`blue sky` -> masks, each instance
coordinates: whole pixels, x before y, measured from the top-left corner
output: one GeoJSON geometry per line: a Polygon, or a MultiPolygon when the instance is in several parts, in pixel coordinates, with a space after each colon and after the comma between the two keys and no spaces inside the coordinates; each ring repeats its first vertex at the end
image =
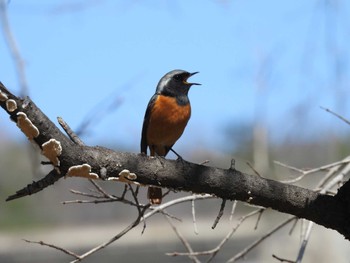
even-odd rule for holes
{"type": "MultiPolygon", "coordinates": [[[[349,70],[348,66],[350,22],[348,18],[349,8],[345,1],[318,0],[308,1],[248,1],[244,0],[230,1],[160,1],[118,1],[98,0],[82,1],[64,0],[36,1],[32,0],[20,1],[8,1],[8,14],[10,26],[24,60],[30,98],[55,122],[58,115],[62,117],[76,130],[84,118],[98,111],[94,118],[96,122],[82,138],[88,144],[118,145],[135,152],[139,151],[140,134],[145,108],[160,78],[167,72],[177,68],[201,73],[192,78],[203,85],[191,88],[189,93],[192,106],[192,117],[183,136],[175,146],[181,151],[198,147],[211,149],[222,148],[225,143],[225,130],[227,126],[239,127],[258,119],[269,127],[271,141],[282,140],[290,135],[300,138],[310,138],[325,132],[347,133],[348,129],[344,124],[319,108],[319,106],[328,107],[345,116],[350,115],[348,97],[349,70]],[[111,111],[111,104],[119,107],[111,111]]],[[[17,94],[20,89],[15,67],[3,34],[0,40],[0,81],[17,94]]],[[[4,113],[0,111],[0,120],[3,136],[18,140],[23,137],[4,113]]]]}

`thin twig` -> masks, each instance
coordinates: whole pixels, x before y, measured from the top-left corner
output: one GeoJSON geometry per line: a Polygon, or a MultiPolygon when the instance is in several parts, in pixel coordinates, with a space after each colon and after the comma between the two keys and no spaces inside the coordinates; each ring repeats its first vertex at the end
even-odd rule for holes
{"type": "MultiPolygon", "coordinates": [[[[109,240],[94,248],[88,251],[79,257],[82,259],[85,258],[98,251],[106,247],[122,237],[124,235],[139,224],[141,222],[152,216],[162,210],[163,210],[168,207],[185,202],[191,201],[195,199],[204,199],[215,198],[214,196],[208,194],[204,195],[193,195],[180,198],[173,200],[158,206],[153,210],[142,216],[140,214],[137,219],[122,231],[115,236],[109,240]]],[[[143,214],[150,206],[150,204],[147,204],[142,210],[143,214]]],[[[76,260],[71,262],[71,263],[75,263],[79,261],[80,260],[76,260]]]]}
{"type": "Polygon", "coordinates": [[[229,221],[232,222],[234,213],[237,205],[237,200],[234,200],[232,206],[231,213],[230,214],[229,221]]]}
{"type": "Polygon", "coordinates": [[[291,166],[281,162],[275,160],[274,163],[278,165],[289,169],[303,174],[305,171],[301,169],[291,166]]]}
{"type": "Polygon", "coordinates": [[[230,164],[229,170],[235,170],[235,159],[232,158],[230,164]]]}
{"type": "Polygon", "coordinates": [[[290,222],[296,219],[298,219],[294,216],[286,220],[281,223],[264,235],[255,241],[245,248],[240,252],[235,255],[235,256],[231,258],[226,262],[234,262],[239,259],[243,257],[254,248],[260,244],[260,243],[286,225],[290,222]]]}
{"type": "Polygon", "coordinates": [[[106,242],[105,242],[98,246],[81,255],[80,255],[79,259],[71,261],[71,263],[75,263],[85,258],[102,249],[106,247],[112,243],[119,239],[139,224],[143,217],[143,215],[146,210],[149,206],[149,204],[142,209],[140,214],[138,216],[134,222],[133,222],[118,234],[106,242]]]}
{"type": "Polygon", "coordinates": [[[74,194],[84,196],[98,199],[101,198],[101,199],[106,197],[104,197],[104,196],[96,194],[83,192],[77,190],[71,189],[70,188],[70,192],[74,194]]]}
{"type": "Polygon", "coordinates": [[[215,250],[211,255],[207,261],[207,263],[211,262],[213,259],[221,249],[223,246],[232,236],[244,221],[250,217],[256,215],[254,214],[259,213],[259,210],[256,210],[246,215],[241,217],[234,228],[232,228],[231,232],[229,232],[226,236],[219,244],[215,249],[215,250]]]}
{"type": "Polygon", "coordinates": [[[126,199],[122,196],[123,197],[119,197],[112,195],[111,195],[108,197],[106,197],[102,195],[98,195],[90,193],[87,193],[71,189],[70,192],[74,194],[88,197],[95,198],[94,200],[72,200],[60,202],[63,204],[77,204],[75,203],[81,204],[85,204],[92,203],[94,204],[112,202],[119,202],[133,206],[137,206],[137,204],[131,201],[126,199]]]}
{"type": "Polygon", "coordinates": [[[7,14],[7,5],[5,0],[0,0],[0,16],[2,27],[4,38],[7,43],[9,49],[12,57],[14,61],[15,69],[16,69],[20,85],[21,92],[20,93],[22,97],[28,96],[28,85],[25,70],[25,65],[24,61],[21,56],[20,52],[15,39],[12,33],[7,14]]]}
{"type": "Polygon", "coordinates": [[[126,184],[124,184],[124,188],[123,193],[122,192],[121,198],[124,199],[128,189],[128,185],[126,184]]]}
{"type": "Polygon", "coordinates": [[[272,257],[280,261],[280,262],[295,263],[295,261],[290,260],[279,257],[273,254],[272,257]]]}
{"type": "Polygon", "coordinates": [[[315,191],[319,191],[322,190],[322,189],[327,182],[329,182],[329,181],[337,172],[341,167],[340,165],[338,166],[336,166],[330,169],[328,173],[326,173],[326,175],[319,181],[317,187],[316,185],[315,191]]]}
{"type": "Polygon", "coordinates": [[[64,130],[68,136],[75,144],[83,146],[85,145],[83,141],[79,138],[77,134],[74,133],[74,132],[68,124],[64,121],[62,117],[57,117],[58,122],[60,125],[64,130]]]}
{"type": "MultiPolygon", "coordinates": [[[[139,216],[141,216],[141,218],[140,220],[144,221],[143,222],[143,228],[141,233],[143,234],[146,228],[146,221],[141,219],[143,219],[143,213],[145,212],[142,212],[141,207],[138,200],[137,196],[137,192],[134,191],[134,189],[133,189],[131,184],[128,184],[133,197],[136,204],[136,206],[138,210],[139,216]]],[[[138,187],[136,187],[136,189],[138,192],[138,187]]]]}
{"type": "Polygon", "coordinates": [[[105,203],[109,203],[119,201],[119,200],[108,199],[104,199],[98,200],[94,199],[96,200],[74,200],[64,201],[60,203],[64,205],[75,204],[94,204],[105,203]]]}
{"type": "Polygon", "coordinates": [[[57,250],[64,252],[64,253],[69,255],[79,260],[81,259],[81,257],[75,253],[66,249],[64,249],[55,245],[46,243],[42,241],[33,241],[25,239],[22,240],[28,243],[38,244],[44,246],[45,246],[56,249],[57,250]]]}
{"type": "Polygon", "coordinates": [[[194,200],[210,199],[217,198],[212,195],[208,194],[200,195],[195,194],[193,195],[187,196],[176,199],[170,201],[152,208],[152,211],[148,212],[144,217],[144,219],[146,219],[163,210],[167,208],[168,207],[173,206],[173,205],[182,203],[194,200]]]}
{"type": "MultiPolygon", "coordinates": [[[[160,211],[159,212],[159,213],[166,216],[167,217],[171,218],[180,222],[182,222],[182,219],[177,217],[176,216],[171,214],[167,211],[165,209],[160,211]]],[[[153,207],[150,207],[150,209],[153,209],[153,207]]]]}
{"type": "MultiPolygon", "coordinates": [[[[347,164],[340,172],[337,176],[336,176],[324,186],[323,187],[319,193],[324,194],[330,189],[336,185],[343,180],[345,174],[347,174],[350,170],[350,164],[347,164]]],[[[301,263],[311,234],[314,224],[314,223],[310,221],[309,220],[308,225],[299,250],[296,262],[301,263]]],[[[333,175],[333,170],[332,173],[333,175]]]]}
{"type": "Polygon", "coordinates": [[[222,199],[222,201],[219,212],[212,226],[212,229],[216,229],[215,228],[223,214],[226,202],[226,199],[222,199]]]}
{"type": "MultiPolygon", "coordinates": [[[[189,253],[193,253],[193,249],[192,248],[188,242],[184,237],[178,230],[175,226],[171,219],[170,218],[166,216],[166,218],[171,227],[177,236],[183,244],[188,251],[189,253]]],[[[200,263],[200,262],[196,256],[194,256],[190,255],[189,257],[192,261],[196,263],[200,263]]]]}
{"type": "Polygon", "coordinates": [[[341,165],[333,167],[322,181],[320,182],[319,183],[316,188],[317,189],[322,191],[324,189],[325,192],[329,190],[337,183],[342,181],[344,176],[350,171],[350,166],[349,159],[350,161],[350,156],[348,156],[343,160],[346,165],[343,167],[341,165]],[[330,178],[342,167],[342,169],[338,174],[338,175],[334,177],[330,182],[330,178]]]}
{"type": "Polygon", "coordinates": [[[249,163],[251,162],[246,162],[247,166],[251,168],[251,169],[257,176],[262,177],[260,173],[253,167],[254,166],[249,163]]]}
{"type": "Polygon", "coordinates": [[[244,221],[252,216],[256,215],[259,211],[261,209],[257,209],[243,216],[241,216],[237,223],[224,238],[216,247],[210,250],[190,253],[175,252],[171,253],[167,253],[166,255],[171,256],[187,256],[192,255],[196,256],[205,255],[209,255],[211,256],[208,260],[209,263],[216,255],[220,250],[222,247],[230,238],[244,221]]]}
{"type": "Polygon", "coordinates": [[[338,167],[339,165],[348,164],[350,161],[350,160],[348,157],[340,161],[325,165],[316,168],[305,170],[300,169],[277,161],[273,162],[276,164],[294,171],[295,171],[302,174],[296,178],[289,180],[283,180],[280,182],[285,183],[295,183],[299,181],[305,177],[307,175],[318,172],[326,170],[328,170],[334,167],[338,167]]]}
{"type": "Polygon", "coordinates": [[[306,247],[308,243],[312,229],[314,225],[314,223],[310,221],[309,221],[307,229],[305,234],[301,245],[299,250],[296,262],[299,263],[301,263],[302,260],[305,252],[306,247]]]}
{"type": "Polygon", "coordinates": [[[136,75],[135,75],[130,79],[123,85],[119,87],[114,91],[110,94],[109,94],[94,105],[89,112],[87,112],[86,116],[82,118],[81,122],[76,129],[76,134],[81,135],[87,133],[88,129],[100,122],[104,119],[103,118],[109,115],[120,108],[120,106],[124,103],[123,92],[127,90],[128,92],[135,87],[137,82],[144,76],[142,72],[136,75]]]}
{"type": "Polygon", "coordinates": [[[135,195],[137,196],[139,192],[140,187],[141,186],[137,185],[135,191],[135,195]]]}
{"type": "Polygon", "coordinates": [[[263,212],[267,209],[263,208],[261,208],[259,213],[257,221],[254,228],[255,231],[258,227],[258,225],[262,216],[263,212]]]}
{"type": "Polygon", "coordinates": [[[294,221],[293,225],[292,225],[290,230],[288,234],[291,235],[292,235],[293,232],[299,220],[298,219],[294,221]]]}
{"type": "Polygon", "coordinates": [[[194,228],[194,232],[197,236],[199,234],[196,221],[195,208],[195,200],[192,200],[191,205],[192,215],[192,219],[194,228]]]}
{"type": "Polygon", "coordinates": [[[350,125],[350,121],[338,114],[327,108],[325,108],[321,106],[322,107],[319,107],[327,112],[331,113],[332,114],[340,119],[346,123],[350,125]]]}
{"type": "Polygon", "coordinates": [[[164,198],[165,197],[170,194],[171,190],[167,190],[167,191],[163,193],[162,198],[163,200],[164,198]]]}
{"type": "Polygon", "coordinates": [[[100,192],[105,198],[116,199],[113,195],[108,194],[96,181],[89,179],[90,183],[99,191],[97,192],[100,192]]]}

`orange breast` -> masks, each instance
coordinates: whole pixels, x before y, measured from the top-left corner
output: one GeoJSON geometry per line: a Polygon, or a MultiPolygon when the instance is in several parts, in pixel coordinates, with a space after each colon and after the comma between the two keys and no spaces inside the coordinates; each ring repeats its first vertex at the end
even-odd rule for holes
{"type": "MultiPolygon", "coordinates": [[[[166,96],[159,95],[156,100],[153,107],[150,117],[147,132],[147,144],[150,146],[155,146],[160,148],[169,147],[173,145],[179,138],[182,134],[186,126],[191,114],[191,108],[189,103],[186,105],[178,105],[175,98],[166,96]]],[[[156,151],[158,155],[165,155],[161,153],[163,152],[158,152],[156,151]]]]}

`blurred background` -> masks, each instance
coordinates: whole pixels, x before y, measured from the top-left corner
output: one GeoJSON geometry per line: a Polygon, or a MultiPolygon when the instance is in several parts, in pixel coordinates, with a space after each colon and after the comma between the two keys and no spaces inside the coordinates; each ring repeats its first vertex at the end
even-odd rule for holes
{"type": "MultiPolygon", "coordinates": [[[[190,80],[203,84],[190,89],[192,117],[182,137],[175,145],[175,149],[185,159],[192,162],[210,161],[208,165],[226,168],[230,167],[230,160],[234,158],[238,169],[252,173],[246,162],[250,163],[265,177],[282,180],[293,178],[296,174],[275,165],[274,160],[301,168],[316,167],[337,161],[349,155],[349,126],[321,108],[328,108],[349,119],[350,6],[348,2],[339,0],[287,1],[268,0],[198,1],[177,0],[169,1],[54,0],[44,1],[11,1],[1,0],[0,81],[15,94],[29,96],[51,120],[57,123],[56,117],[61,116],[81,137],[87,145],[100,145],[121,151],[139,152],[140,134],[145,110],[159,80],[167,72],[174,69],[183,69],[191,72],[200,71],[190,80]]],[[[69,188],[87,192],[92,185],[82,180],[66,179],[33,196],[6,203],[5,198],[34,180],[42,178],[48,171],[37,165],[42,159],[4,112],[0,110],[0,262],[69,262],[69,257],[55,250],[26,243],[21,239],[41,240],[82,252],[107,240],[127,226],[136,217],[136,211],[125,205],[115,203],[111,204],[62,205],[61,201],[82,199],[70,193],[69,188]]],[[[117,258],[130,262],[148,261],[171,262],[184,262],[185,258],[165,257],[164,252],[186,251],[162,215],[149,219],[145,233],[141,236],[142,227],[138,227],[113,245],[90,258],[85,262],[111,262],[117,258]]],[[[190,203],[175,206],[170,211],[183,219],[177,225],[197,250],[210,249],[217,245],[230,229],[228,208],[216,230],[210,229],[220,207],[221,200],[197,201],[197,221],[200,234],[194,235],[190,203]]],[[[348,242],[335,232],[316,226],[305,254],[305,262],[349,262],[350,251],[348,242]]],[[[290,236],[287,228],[268,240],[246,257],[246,262],[275,262],[271,254],[294,260],[299,249],[301,225],[290,236]]],[[[263,215],[258,231],[254,231],[255,220],[251,220],[234,236],[218,255],[217,261],[222,263],[287,216],[271,211],[263,215]]],[[[301,186],[313,188],[321,177],[313,176],[300,182],[301,186]]],[[[103,182],[103,187],[112,193],[120,194],[123,186],[103,182]]],[[[239,203],[236,218],[251,210],[245,204],[239,203]]],[[[165,200],[169,200],[185,193],[172,194],[165,200]]]]}

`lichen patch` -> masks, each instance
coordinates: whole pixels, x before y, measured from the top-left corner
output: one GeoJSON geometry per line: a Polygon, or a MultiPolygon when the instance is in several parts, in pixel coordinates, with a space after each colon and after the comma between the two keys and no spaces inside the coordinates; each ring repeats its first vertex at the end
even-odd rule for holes
{"type": "Polygon", "coordinates": [[[137,175],[135,173],[131,173],[129,170],[125,169],[123,170],[119,173],[119,181],[130,183],[130,181],[133,181],[137,179],[137,175]]]}
{"type": "Polygon", "coordinates": [[[95,173],[91,173],[91,166],[88,164],[81,164],[83,165],[79,165],[73,166],[68,169],[67,176],[76,177],[82,177],[90,179],[97,179],[100,177],[95,173]]]}
{"type": "Polygon", "coordinates": [[[33,138],[36,138],[40,134],[38,129],[31,121],[24,112],[18,112],[17,115],[17,125],[21,130],[28,138],[29,140],[33,140],[33,138]]]}
{"type": "Polygon", "coordinates": [[[16,101],[12,99],[8,99],[6,102],[6,107],[9,112],[12,112],[16,110],[17,109],[17,105],[16,101]]]}
{"type": "Polygon", "coordinates": [[[4,101],[8,100],[8,98],[7,94],[1,91],[0,92],[0,101],[4,101]]]}
{"type": "Polygon", "coordinates": [[[45,157],[49,159],[51,163],[55,166],[59,166],[60,164],[60,162],[58,158],[61,155],[62,151],[62,147],[60,142],[55,139],[50,139],[49,141],[45,142],[42,146],[42,153],[45,157]]]}

